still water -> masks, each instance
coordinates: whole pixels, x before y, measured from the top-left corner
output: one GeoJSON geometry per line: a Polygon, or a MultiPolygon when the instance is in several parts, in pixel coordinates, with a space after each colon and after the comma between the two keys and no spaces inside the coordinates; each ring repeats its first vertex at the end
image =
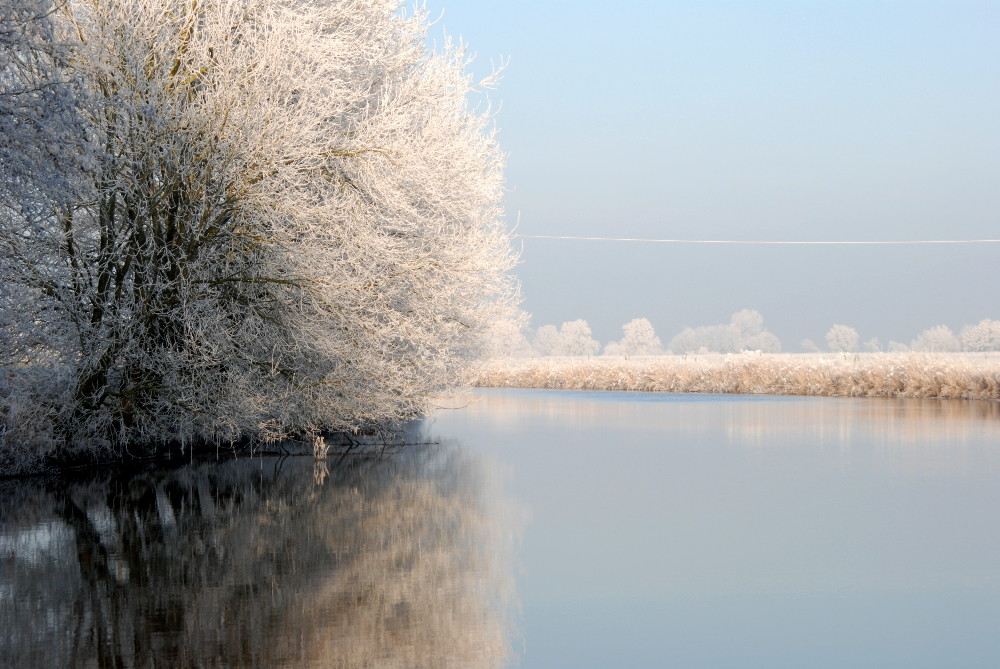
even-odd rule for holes
{"type": "Polygon", "coordinates": [[[82,481],[40,480],[0,481],[0,666],[15,668],[102,667],[400,667],[497,667],[503,664],[510,645],[511,553],[488,460],[449,446],[432,449],[415,446],[390,458],[347,457],[314,464],[312,457],[269,458],[193,464],[173,470],[94,476],[82,481]]]}
{"type": "Polygon", "coordinates": [[[508,493],[531,509],[520,552],[521,652],[521,669],[663,667],[700,668],[1000,668],[1000,404],[984,402],[634,394],[502,390],[477,392],[462,411],[440,411],[432,430],[494,455],[509,468],[508,493]]]}
{"type": "Polygon", "coordinates": [[[125,473],[95,473],[83,478],[0,481],[0,667],[422,667],[555,669],[564,668],[1000,667],[1000,405],[992,403],[710,396],[503,390],[474,392],[425,422],[420,437],[435,444],[411,446],[389,457],[247,458],[125,473]]]}

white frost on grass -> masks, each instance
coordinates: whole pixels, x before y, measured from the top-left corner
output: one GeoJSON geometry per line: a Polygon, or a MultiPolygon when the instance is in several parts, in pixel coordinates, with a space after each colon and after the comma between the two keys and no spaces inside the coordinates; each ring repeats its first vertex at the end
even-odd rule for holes
{"type": "Polygon", "coordinates": [[[602,358],[546,358],[497,360],[485,367],[476,384],[481,387],[507,387],[612,391],[838,396],[843,397],[899,397],[1000,399],[1000,353],[911,353],[809,354],[765,354],[761,353],[647,356],[626,359],[602,358]]]}

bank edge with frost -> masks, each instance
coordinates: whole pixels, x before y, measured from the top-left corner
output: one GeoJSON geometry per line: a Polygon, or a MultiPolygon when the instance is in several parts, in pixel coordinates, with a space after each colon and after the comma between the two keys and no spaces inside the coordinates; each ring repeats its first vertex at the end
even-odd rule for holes
{"type": "Polygon", "coordinates": [[[773,354],[745,353],[737,355],[717,354],[678,356],[568,358],[496,359],[488,364],[477,381],[477,386],[575,390],[828,396],[839,397],[946,398],[1000,400],[1000,353],[960,354],[890,353],[837,354],[773,354]]]}

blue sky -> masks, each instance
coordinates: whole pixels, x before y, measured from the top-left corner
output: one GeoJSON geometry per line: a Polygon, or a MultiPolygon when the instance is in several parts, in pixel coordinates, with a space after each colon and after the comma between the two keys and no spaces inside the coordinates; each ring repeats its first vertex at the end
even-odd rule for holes
{"type": "MultiPolygon", "coordinates": [[[[507,215],[520,234],[739,240],[884,240],[1000,238],[1000,14],[1000,2],[808,2],[633,2],[629,3],[432,0],[427,9],[440,20],[431,33],[461,37],[477,55],[475,70],[482,73],[502,57],[510,60],[499,89],[490,93],[508,162],[507,215]]],[[[942,323],[955,329],[986,317],[1000,319],[995,276],[1000,244],[948,246],[704,246],[522,239],[522,262],[516,270],[534,326],[586,318],[602,343],[620,337],[620,325],[634,317],[648,317],[664,341],[684,327],[725,322],[740,308],[756,308],[787,350],[797,350],[803,337],[820,342],[833,322],[855,326],[863,339],[909,341],[925,328],[942,323]]]]}

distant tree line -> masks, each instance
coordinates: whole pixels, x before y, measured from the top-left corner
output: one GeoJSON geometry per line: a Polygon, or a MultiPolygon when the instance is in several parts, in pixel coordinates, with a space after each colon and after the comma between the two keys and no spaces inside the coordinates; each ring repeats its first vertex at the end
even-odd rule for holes
{"type": "MultiPolygon", "coordinates": [[[[733,314],[728,323],[684,328],[663,345],[652,324],[647,318],[635,318],[622,325],[622,338],[603,345],[594,338],[589,322],[582,319],[565,322],[560,326],[547,324],[531,330],[527,313],[502,334],[503,340],[497,347],[507,356],[522,357],[545,356],[645,356],[671,354],[736,353],[747,351],[777,354],[783,350],[779,338],[765,328],[763,316],[756,310],[744,309],[733,314]]],[[[947,325],[939,325],[926,329],[908,344],[892,341],[884,348],[877,337],[862,343],[857,329],[843,324],[834,324],[824,336],[825,350],[807,338],[801,342],[801,350],[808,352],[828,351],[841,353],[866,352],[963,352],[1000,351],[1000,321],[985,319],[976,324],[964,326],[956,335],[947,325]]]]}
{"type": "MultiPolygon", "coordinates": [[[[908,344],[891,340],[884,349],[877,337],[860,344],[859,333],[853,328],[837,323],[826,333],[825,340],[830,351],[839,352],[880,352],[884,350],[890,352],[977,352],[1000,351],[1000,320],[984,319],[978,323],[967,325],[961,328],[957,335],[946,325],[937,325],[924,330],[908,344]]],[[[802,344],[803,351],[812,352],[821,350],[810,340],[804,340],[802,344]]]]}

